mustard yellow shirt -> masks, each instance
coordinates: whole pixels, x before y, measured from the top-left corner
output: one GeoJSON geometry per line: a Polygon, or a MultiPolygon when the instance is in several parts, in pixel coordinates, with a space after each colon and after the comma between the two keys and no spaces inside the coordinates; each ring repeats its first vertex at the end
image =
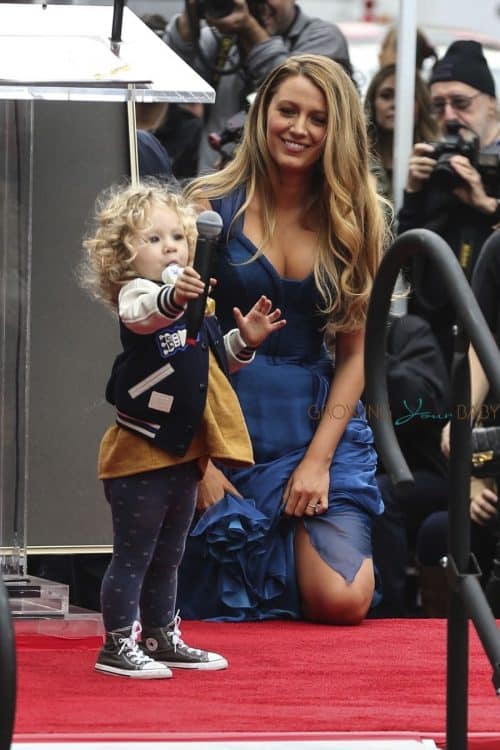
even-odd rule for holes
{"type": "Polygon", "coordinates": [[[186,454],[181,457],[166,452],[135,433],[115,424],[107,429],[101,441],[98,459],[98,477],[102,479],[120,477],[167,467],[197,459],[202,475],[209,459],[215,459],[229,466],[249,466],[254,464],[252,448],[248,432],[237,396],[218,364],[213,354],[209,349],[209,366],[207,396],[202,422],[186,454]]]}

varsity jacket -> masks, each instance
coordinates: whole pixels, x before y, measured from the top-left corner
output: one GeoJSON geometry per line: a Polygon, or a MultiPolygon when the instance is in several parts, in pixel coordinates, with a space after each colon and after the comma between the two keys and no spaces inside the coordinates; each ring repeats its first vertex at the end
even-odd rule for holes
{"type": "Polygon", "coordinates": [[[185,311],[173,302],[173,286],[160,284],[144,279],[135,279],[124,286],[120,292],[118,307],[120,326],[120,335],[123,351],[116,357],[106,389],[106,400],[115,406],[117,423],[145,437],[169,453],[180,456],[186,453],[201,422],[206,402],[209,365],[209,347],[213,352],[218,364],[226,376],[251,361],[254,355],[253,350],[246,346],[238,330],[234,329],[224,336],[214,315],[206,316],[199,332],[196,347],[186,345],[185,311]]]}

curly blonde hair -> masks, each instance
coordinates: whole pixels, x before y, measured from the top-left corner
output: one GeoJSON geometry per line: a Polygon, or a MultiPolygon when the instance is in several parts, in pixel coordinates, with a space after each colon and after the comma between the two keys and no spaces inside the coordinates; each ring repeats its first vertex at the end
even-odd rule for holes
{"type": "Polygon", "coordinates": [[[324,94],[328,117],[328,122],[323,154],[316,166],[310,189],[310,200],[306,211],[314,207],[318,214],[318,253],[314,268],[315,282],[323,300],[322,311],[337,331],[352,331],[361,327],[365,320],[371,287],[387,237],[386,221],[369,171],[367,138],[365,119],[356,88],[342,66],[323,56],[305,54],[290,57],[270,73],[259,89],[246,121],[243,137],[233,160],[222,171],[193,180],[185,192],[188,199],[197,202],[223,197],[241,185],[246,185],[246,198],[233,220],[243,213],[257,194],[261,199],[264,234],[262,245],[255,257],[261,254],[275,231],[276,220],[275,211],[276,202],[272,178],[276,168],[268,146],[266,132],[269,105],[281,84],[291,76],[305,76],[324,94]]]}
{"type": "Polygon", "coordinates": [[[104,190],[97,198],[95,212],[95,232],[83,240],[86,256],[79,270],[79,279],[82,286],[91,292],[93,296],[112,308],[116,308],[120,289],[125,283],[138,276],[132,266],[135,256],[133,241],[138,233],[147,229],[151,210],[157,206],[164,206],[174,211],[178,216],[186,236],[189,252],[189,263],[192,262],[197,237],[196,222],[196,211],[173,186],[149,178],[136,185],[129,184],[113,186],[104,190]]]}

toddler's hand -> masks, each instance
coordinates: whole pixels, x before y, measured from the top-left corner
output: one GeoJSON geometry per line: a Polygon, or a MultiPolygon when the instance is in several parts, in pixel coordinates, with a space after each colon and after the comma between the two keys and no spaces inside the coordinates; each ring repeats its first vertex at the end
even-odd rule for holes
{"type": "Polygon", "coordinates": [[[204,289],[204,285],[200,278],[200,276],[191,266],[185,266],[175,281],[173,296],[174,303],[182,308],[189,300],[198,298],[204,289]]]}
{"type": "Polygon", "coordinates": [[[260,298],[244,317],[238,307],[233,307],[233,312],[237,326],[243,339],[249,347],[256,348],[273,332],[282,328],[286,325],[286,320],[281,319],[281,310],[278,308],[271,312],[272,302],[264,294],[260,298]]]}

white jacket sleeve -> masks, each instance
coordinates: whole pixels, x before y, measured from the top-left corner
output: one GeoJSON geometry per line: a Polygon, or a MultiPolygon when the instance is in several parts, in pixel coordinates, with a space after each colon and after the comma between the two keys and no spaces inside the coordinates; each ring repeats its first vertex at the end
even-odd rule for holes
{"type": "Polygon", "coordinates": [[[180,307],[174,303],[173,298],[174,287],[170,285],[161,286],[150,280],[138,278],[124,285],[120,292],[118,302],[118,313],[121,320],[126,327],[138,334],[149,334],[157,330],[167,327],[180,318],[184,311],[184,307],[180,307]]]}
{"type": "Polygon", "coordinates": [[[244,366],[250,363],[255,358],[255,350],[247,345],[241,335],[238,329],[236,328],[230,330],[224,337],[224,344],[227,356],[229,369],[230,373],[236,372],[244,366]]]}

